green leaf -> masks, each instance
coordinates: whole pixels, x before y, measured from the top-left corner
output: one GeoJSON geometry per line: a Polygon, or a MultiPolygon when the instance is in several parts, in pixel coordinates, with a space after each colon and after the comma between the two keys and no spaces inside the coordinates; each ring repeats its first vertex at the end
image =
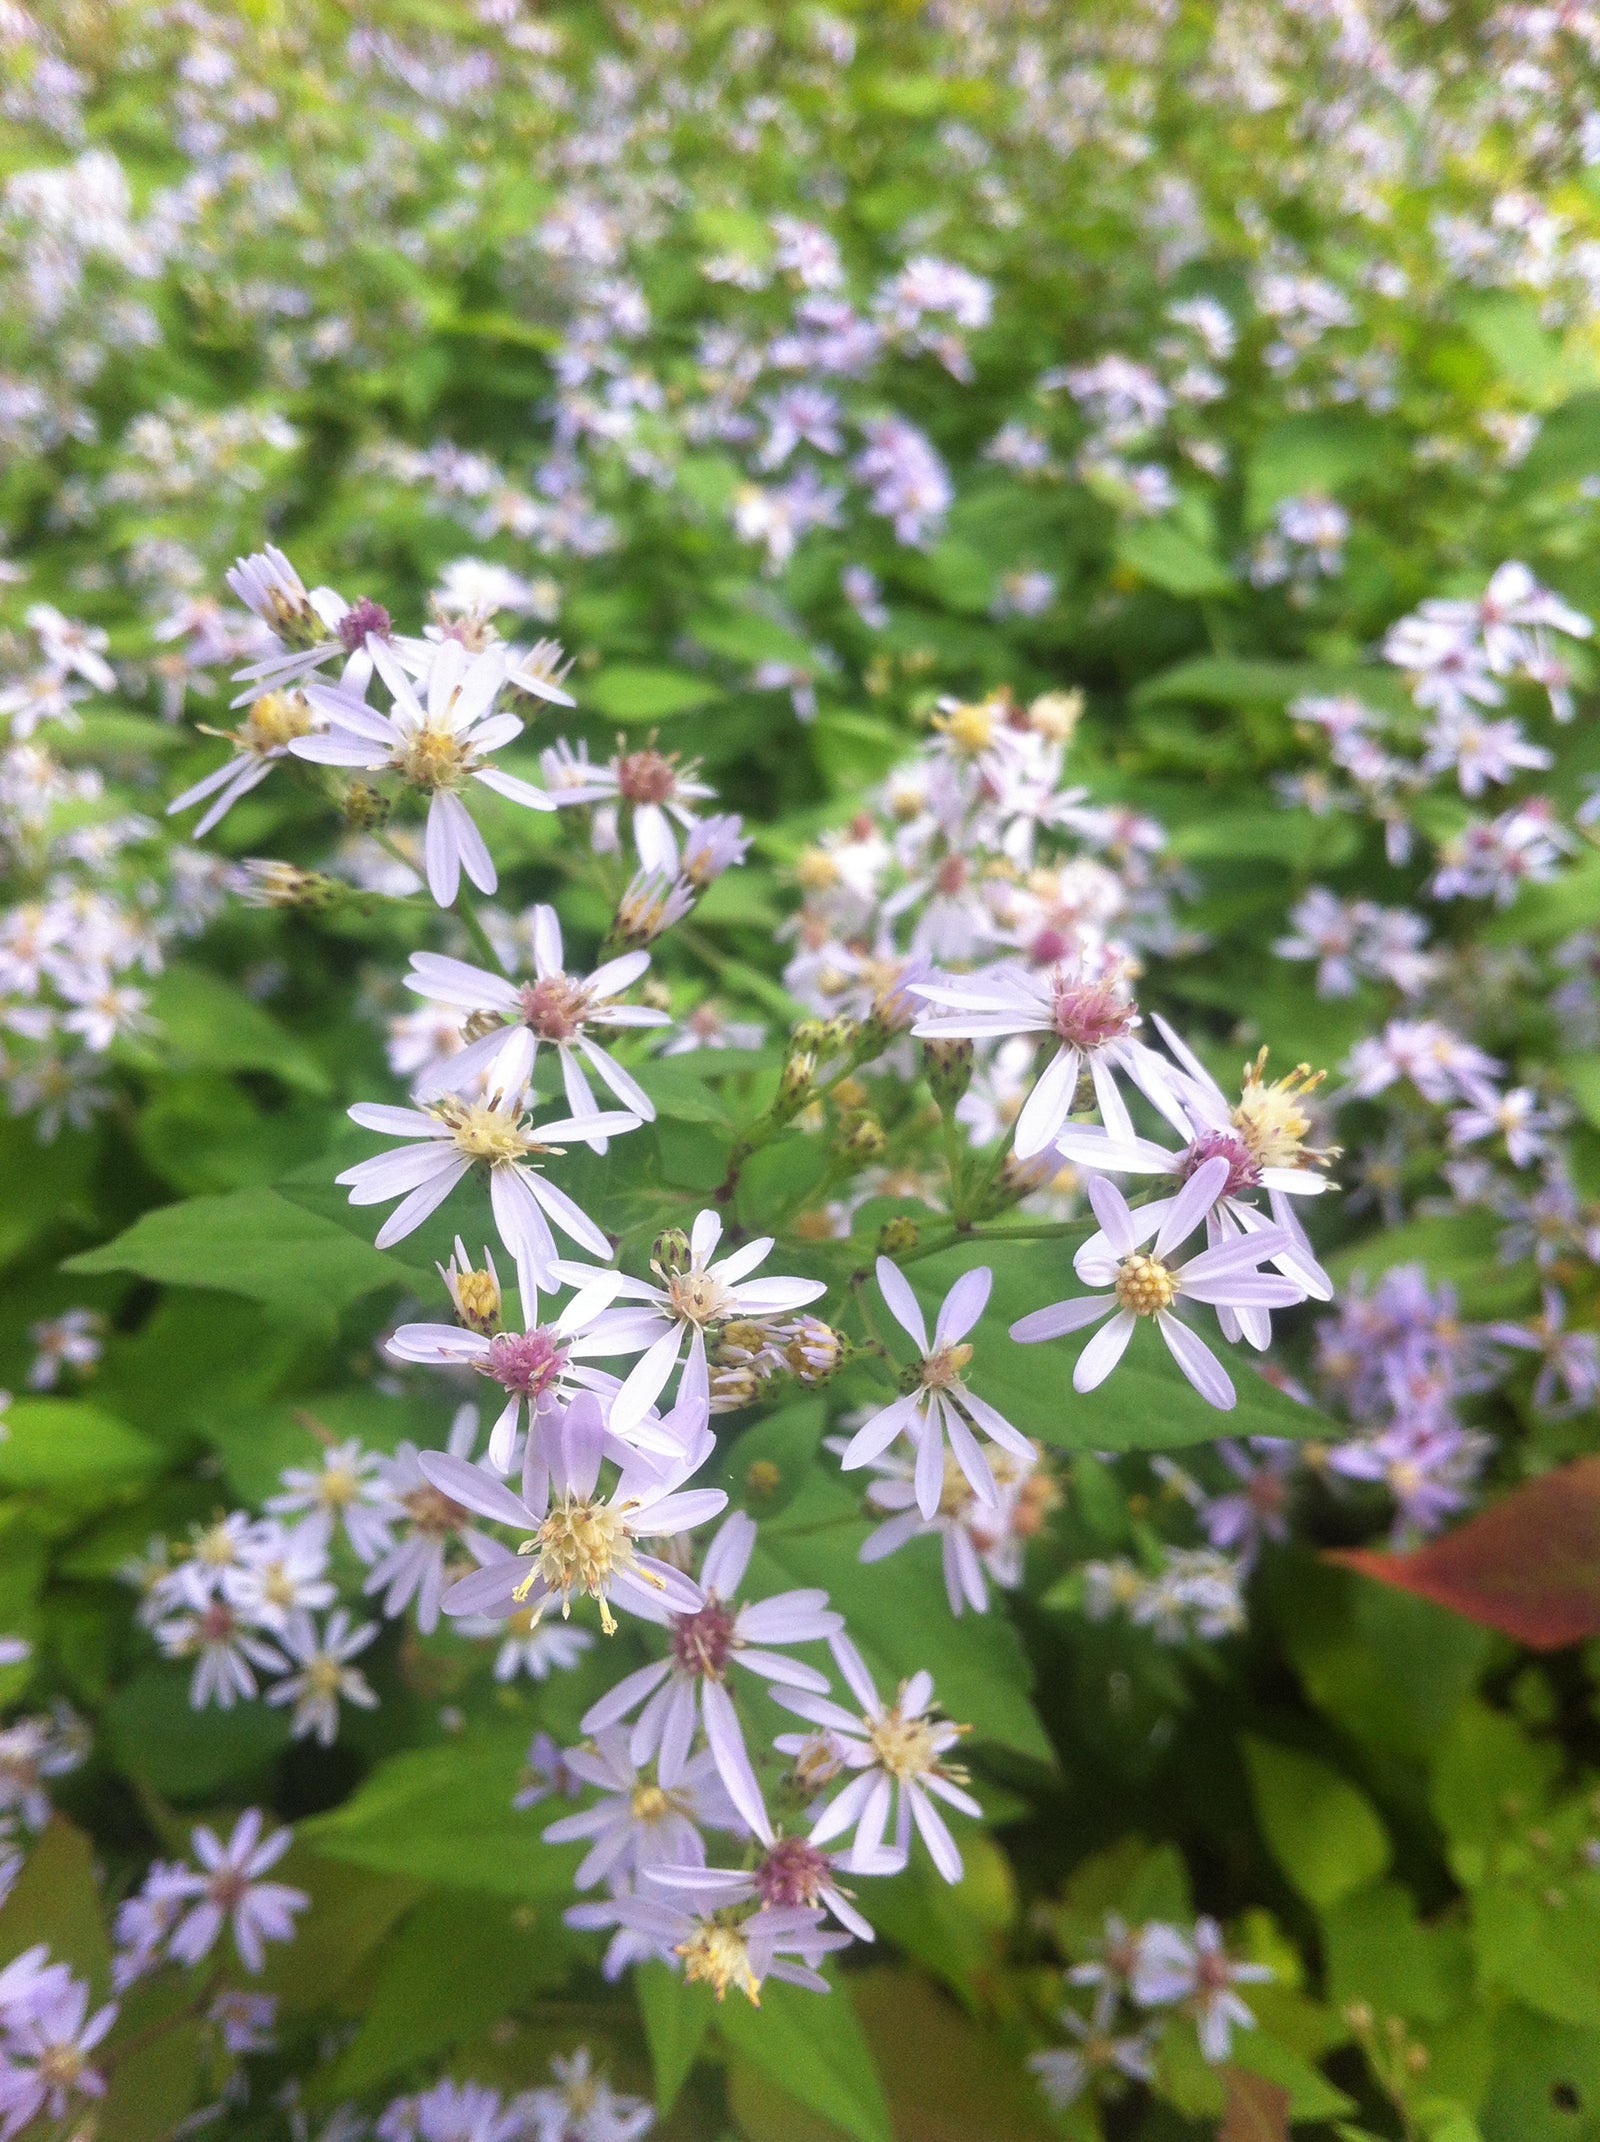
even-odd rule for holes
{"type": "Polygon", "coordinates": [[[264,1768],[290,1743],[288,1713],[253,1702],[231,1710],[193,1708],[188,1701],[189,1673],[176,1665],[148,1668],[129,1679],[113,1694],[104,1716],[107,1737],[119,1768],[167,1798],[187,1802],[206,1802],[224,1785],[264,1768]]]}
{"type": "Polygon", "coordinates": [[[1309,1756],[1246,1734],[1240,1743],[1258,1820],[1270,1850],[1291,1885],[1312,1904],[1325,1909],[1375,1880],[1387,1867],[1391,1850],[1385,1828],[1366,1796],[1328,1766],[1309,1756]]]}
{"type": "Polygon", "coordinates": [[[166,969],[151,988],[150,1009],[162,1029],[151,1045],[180,1067],[192,1070],[269,1072],[287,1084],[320,1096],[332,1091],[328,1075],[309,1050],[243,992],[207,969],[178,963],[166,969]]]}
{"type": "Polygon", "coordinates": [[[1395,2014],[1412,2021],[1440,2023],[1457,2010],[1471,1994],[1472,1963],[1464,1933],[1457,1924],[1425,1925],[1418,1919],[1416,1901],[1400,1883],[1388,1881],[1346,1897],[1322,1913],[1322,1932],[1328,1998],[1339,2009],[1362,2000],[1377,2014],[1395,2014]]]}
{"type": "Polygon", "coordinates": [[[1600,2129],[1600,2032],[1566,2026],[1517,2006],[1507,2006],[1493,2020],[1493,2066],[1478,2117],[1485,2142],[1593,2142],[1600,2129]]]}
{"type": "Polygon", "coordinates": [[[698,2057],[712,2021],[711,2005],[696,1988],[687,1987],[679,1974],[656,1962],[637,1967],[631,1978],[649,2046],[654,2073],[656,2107],[663,2117],[669,2114],[698,2057]]]}
{"type": "Polygon", "coordinates": [[[66,1131],[48,1144],[39,1140],[26,1118],[0,1118],[0,1180],[5,1186],[4,1200],[0,1204],[0,1267],[7,1265],[41,1233],[64,1222],[88,1221],[93,1207],[88,1194],[90,1174],[100,1154],[100,1139],[92,1133],[66,1131]]]}
{"type": "Polygon", "coordinates": [[[159,1471],[164,1461],[160,1449],[107,1413],[74,1399],[30,1398],[16,1401],[0,1418],[0,1487],[25,1491],[62,1491],[79,1503],[86,1494],[98,1502],[113,1499],[123,1487],[159,1471]]]}
{"type": "Polygon", "coordinates": [[[211,1288],[259,1300],[285,1321],[330,1330],[340,1310],[370,1293],[410,1282],[406,1269],[369,1246],[352,1232],[261,1185],[227,1194],[192,1199],[146,1212],[116,1240],[68,1260],[63,1269],[85,1273],[130,1272],[171,1285],[211,1288]]]}
{"type": "Polygon", "coordinates": [[[706,677],[672,669],[629,664],[609,664],[583,685],[584,707],[606,718],[626,723],[658,722],[702,708],[721,696],[718,685],[706,677]]]}
{"type": "Polygon", "coordinates": [[[547,1845],[541,1835],[551,1815],[542,1806],[518,1812],[511,1804],[520,1784],[528,1734],[520,1729],[513,1735],[503,1730],[470,1734],[444,1745],[401,1753],[385,1761],[341,1807],[301,1825],[300,1838],[321,1854],[376,1870],[525,1902],[569,1897],[577,1848],[547,1845]]]}
{"type": "Polygon", "coordinates": [[[1116,547],[1117,562],[1163,592],[1185,599],[1233,593],[1234,581],[1225,564],[1208,546],[1169,519],[1134,523],[1121,534],[1116,547]]]}
{"type": "Polygon", "coordinates": [[[882,2085],[868,2044],[843,1984],[826,1997],[770,1979],[763,1984],[759,2009],[736,1996],[725,2001],[716,2014],[717,2031],[731,2054],[759,2069],[796,2100],[862,2142],[895,2142],[882,2085]]]}
{"type": "Polygon", "coordinates": [[[339,2095],[360,2093],[486,2031],[537,1987],[559,1981],[567,1960],[549,1937],[558,1924],[552,1912],[549,1926],[495,1898],[445,1894],[422,1903],[384,1945],[375,1984],[365,2002],[359,2032],[336,2068],[330,2089],[339,2095]]]}
{"type": "Polygon", "coordinates": [[[77,1974],[87,1977],[95,1994],[102,1997],[109,1989],[110,1949],[95,1872],[95,1854],[89,1835],[57,1813],[30,1848],[15,1885],[0,1912],[0,1969],[36,1943],[46,1942],[56,1960],[68,1963],[77,1974]]]}
{"type": "Polygon", "coordinates": [[[1504,1881],[1492,1883],[1474,1892],[1471,1936],[1485,1985],[1498,1986],[1540,2014],[1583,2029],[1600,2029],[1600,1877],[1592,1872],[1542,1895],[1504,1881]]]}
{"type": "Polygon", "coordinates": [[[1452,1844],[1452,1862],[1459,1879],[1470,1882],[1480,1877],[1490,1847],[1508,1823],[1508,1807],[1518,1810],[1521,1824],[1537,1819],[1561,1770],[1561,1751],[1550,1743],[1535,1740],[1512,1718],[1478,1701],[1464,1706],[1435,1745],[1430,1794],[1433,1813],[1452,1844]]]}
{"type": "Polygon", "coordinates": [[[1248,473],[1246,519],[1252,529],[1264,528],[1280,501],[1307,494],[1331,495],[1368,470],[1381,472],[1389,446],[1381,425],[1353,411],[1291,416],[1267,428],[1251,459],[1248,473]]]}

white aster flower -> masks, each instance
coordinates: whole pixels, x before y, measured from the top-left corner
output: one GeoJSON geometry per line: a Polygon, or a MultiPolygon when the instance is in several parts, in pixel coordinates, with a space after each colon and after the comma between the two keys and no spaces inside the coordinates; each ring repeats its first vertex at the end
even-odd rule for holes
{"type": "MultiPolygon", "coordinates": [[[[773,1691],[781,1705],[824,1730],[840,1764],[856,1774],[816,1816],[809,1841],[818,1846],[854,1827],[855,1835],[848,1865],[874,1866],[893,1815],[892,1849],[902,1860],[908,1855],[913,1822],[941,1875],[951,1884],[961,1879],[962,1859],[934,1799],[981,1820],[982,1808],[965,1789],[966,1770],[945,1760],[967,1729],[936,1715],[932,1677],[924,1670],[900,1686],[893,1704],[884,1704],[858,1651],[846,1636],[837,1636],[830,1645],[839,1669],[863,1710],[857,1716],[831,1700],[804,1692],[773,1691]]],[[[813,1735],[784,1735],[774,1743],[781,1752],[803,1756],[810,1751],[813,1735]]]]}
{"type": "Polygon", "coordinates": [[[496,643],[470,659],[458,639],[440,641],[428,670],[425,706],[397,658],[376,639],[368,643],[374,665],[393,696],[388,714],[379,713],[355,693],[322,685],[307,686],[307,696],[328,721],[327,733],[295,739],[290,748],[303,759],[344,768],[394,772],[430,798],[423,847],[429,890],[440,907],[456,899],[462,869],[481,892],[493,894],[499,882],[491,856],[458,791],[474,780],[512,801],[541,811],[555,808],[546,792],[487,763],[488,755],[516,738],[524,726],[516,715],[491,711],[506,678],[507,649],[496,643]]]}
{"type": "MultiPolygon", "coordinates": [[[[710,1209],[698,1213],[687,1239],[679,1233],[658,1238],[652,1264],[659,1284],[623,1276],[617,1293],[636,1307],[619,1307],[598,1321],[595,1336],[611,1338],[614,1353],[642,1352],[642,1358],[624,1380],[610,1411],[612,1431],[625,1437],[648,1412],[665,1389],[689,1340],[678,1402],[710,1404],[706,1332],[733,1319],[764,1320],[799,1309],[827,1292],[825,1283],[790,1277],[748,1278],[770,1253],[775,1240],[762,1236],[713,1262],[724,1224],[710,1209]]],[[[558,1264],[556,1276],[584,1286],[597,1277],[588,1267],[558,1264]]]]}
{"type": "Polygon", "coordinates": [[[1290,1306],[1305,1298],[1305,1290],[1291,1278],[1258,1270],[1260,1265],[1287,1252],[1292,1240],[1281,1228],[1265,1228],[1204,1251],[1181,1265],[1171,1260],[1172,1252],[1203,1224],[1229,1182],[1229,1161],[1220,1155],[1203,1162],[1173,1199],[1132,1214],[1120,1192],[1103,1177],[1091,1181],[1088,1194],[1101,1230],[1077,1251],[1073,1268],[1085,1285],[1110,1289],[1039,1310],[1013,1323],[1011,1336],[1021,1343],[1038,1343],[1110,1319],[1082,1351],[1072,1377],[1079,1393],[1095,1390],[1119,1363],[1140,1318],[1152,1318],[1188,1382],[1212,1405],[1229,1411],[1238,1401],[1230,1378],[1205,1343],[1172,1312],[1179,1296],[1234,1310],[1290,1306]]]}
{"type": "Polygon", "coordinates": [[[876,1459],[903,1433],[915,1447],[917,1505],[924,1519],[934,1518],[944,1489],[946,1440],[973,1491],[992,1507],[998,1507],[999,1493],[990,1464],[972,1429],[974,1425],[1020,1460],[1032,1461],[1032,1445],[1004,1417],[968,1389],[962,1377],[974,1353],[965,1338],[983,1313],[992,1285],[992,1270],[981,1266],[961,1276],[950,1289],[940,1309],[931,1344],[920,1307],[908,1282],[890,1259],[879,1256],[876,1268],[877,1283],[891,1314],[920,1350],[912,1388],[868,1418],[848,1443],[840,1463],[849,1471],[876,1459]]]}
{"type": "Polygon", "coordinates": [[[702,1407],[687,1409],[677,1425],[683,1454],[675,1461],[655,1460],[628,1450],[608,1436],[598,1399],[583,1391],[564,1412],[537,1418],[525,1452],[521,1497],[455,1455],[423,1452],[417,1461],[430,1484],[444,1497],[523,1535],[515,1553],[486,1544],[479,1569],[455,1582],[443,1600],[447,1614],[505,1616],[527,1607],[535,1620],[558,1597],[565,1618],[575,1593],[596,1598],[604,1633],[613,1634],[612,1599],[632,1612],[653,1613],[655,1595],[675,1611],[695,1613],[704,1602],[700,1589],[671,1565],[638,1551],[640,1539],[678,1535],[719,1514],[728,1500],[722,1490],[682,1488],[715,1448],[702,1407]],[[608,1495],[599,1493],[602,1459],[610,1456],[620,1473],[608,1495]]]}
{"type": "Polygon", "coordinates": [[[933,1008],[917,1020],[912,1032],[922,1039],[993,1038],[1024,1033],[1055,1037],[1058,1048],[1021,1109],[1016,1125],[1015,1150],[1021,1160],[1045,1151],[1064,1126],[1073,1105],[1080,1069],[1087,1065],[1104,1123],[1121,1137],[1133,1137],[1133,1125],[1114,1074],[1126,1074],[1152,1104],[1179,1128],[1186,1128],[1170,1091],[1170,1076],[1156,1054],[1132,1036],[1139,1019],[1120,969],[1111,956],[1082,955],[1041,972],[1007,965],[979,974],[910,983],[911,992],[933,1008]]]}
{"type": "MultiPolygon", "coordinates": [[[[641,1086],[597,1043],[592,1030],[670,1026],[668,1014],[648,1007],[611,1001],[646,973],[650,955],[635,950],[605,963],[587,978],[565,972],[560,927],[553,907],[539,906],[533,917],[534,978],[518,983],[456,959],[429,953],[414,954],[406,985],[420,995],[471,1014],[477,1037],[429,1070],[418,1083],[415,1096],[424,1103],[446,1092],[467,1092],[480,1077],[489,1094],[531,1091],[540,1045],[556,1050],[567,1101],[575,1120],[599,1112],[584,1066],[593,1071],[621,1107],[646,1122],[654,1120],[655,1106],[641,1086]]],[[[602,1152],[607,1140],[598,1133],[589,1141],[602,1152]]]]}
{"type": "Polygon", "coordinates": [[[373,1621],[351,1628],[349,1614],[340,1607],[330,1615],[320,1636],[310,1614],[296,1613],[278,1638],[294,1671],[267,1691],[269,1705],[293,1704],[292,1731],[296,1740],[314,1733],[321,1746],[331,1746],[337,1734],[340,1701],[371,1709],[379,1700],[360,1670],[348,1663],[375,1639],[379,1625],[373,1621]]]}
{"type": "Polygon", "coordinates": [[[253,1807],[240,1816],[226,1847],[209,1827],[201,1826],[192,1831],[191,1845],[201,1869],[184,1871],[180,1885],[196,1902],[172,1932],[169,1946],[175,1959],[191,1966],[211,1951],[226,1924],[231,1923],[236,1954],[247,1970],[255,1974],[265,1966],[264,1943],[292,1940],[294,1913],[306,1909],[311,1899],[294,1887],[261,1879],[292,1845],[293,1833],[285,1827],[262,1838],[264,1817],[261,1810],[253,1807]]]}
{"type": "Polygon", "coordinates": [[[360,1126],[411,1141],[397,1150],[354,1165],[335,1179],[350,1190],[353,1206],[401,1200],[375,1238],[381,1250],[413,1233],[475,1165],[487,1167],[493,1213],[502,1242],[538,1286],[551,1287],[557,1258],[549,1221],[593,1254],[609,1260],[613,1245],[596,1224],[529,1161],[563,1151],[563,1139],[618,1134],[639,1127],[636,1115],[614,1112],[534,1127],[525,1121],[520,1094],[480,1103],[447,1096],[426,1111],[383,1104],[357,1104],[348,1112],[360,1126]]]}

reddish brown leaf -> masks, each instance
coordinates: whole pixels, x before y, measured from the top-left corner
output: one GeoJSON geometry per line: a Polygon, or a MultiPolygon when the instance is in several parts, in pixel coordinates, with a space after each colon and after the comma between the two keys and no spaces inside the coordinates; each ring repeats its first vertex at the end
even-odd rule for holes
{"type": "Polygon", "coordinates": [[[1426,1547],[1403,1555],[1360,1550],[1332,1551],[1325,1558],[1376,1580],[1421,1596],[1537,1650],[1551,1650],[1600,1634],[1600,1455],[1575,1461],[1520,1486],[1479,1515],[1426,1547]]]}
{"type": "Polygon", "coordinates": [[[1233,2065],[1224,2068],[1225,2108],[1217,2142],[1291,2142],[1289,2122],[1290,2094],[1283,2087],[1233,2065]]]}

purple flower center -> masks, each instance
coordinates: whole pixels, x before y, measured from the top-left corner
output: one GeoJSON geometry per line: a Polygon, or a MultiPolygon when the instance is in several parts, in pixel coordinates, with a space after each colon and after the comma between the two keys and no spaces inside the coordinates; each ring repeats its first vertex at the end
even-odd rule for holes
{"type": "Polygon", "coordinates": [[[734,1646],[736,1610],[721,1601],[713,1593],[707,1595],[706,1604],[695,1614],[675,1617],[670,1638],[674,1664],[682,1672],[710,1679],[723,1680],[734,1646]]]}
{"type": "Polygon", "coordinates": [[[361,597],[349,608],[337,626],[337,636],[346,650],[352,654],[363,646],[368,634],[387,640],[392,630],[392,620],[386,608],[367,597],[361,597]]]}
{"type": "Polygon", "coordinates": [[[669,756],[647,747],[637,752],[622,756],[618,765],[618,791],[623,799],[635,804],[648,803],[661,804],[669,800],[675,792],[678,776],[675,755],[669,756]]]}
{"type": "Polygon", "coordinates": [[[1222,1194],[1230,1198],[1259,1187],[1261,1179],[1259,1165],[1244,1141],[1233,1132],[1214,1131],[1205,1133],[1194,1140],[1183,1157],[1181,1172],[1186,1181],[1206,1162],[1217,1157],[1223,1157],[1229,1164],[1229,1172],[1222,1194]]]}
{"type": "Polygon", "coordinates": [[[1062,1042],[1088,1052],[1125,1037],[1137,1018],[1132,1005],[1122,999],[1110,981],[1072,985],[1057,979],[1052,1016],[1055,1030],[1062,1042]]]}
{"type": "Polygon", "coordinates": [[[1068,956],[1073,949],[1072,942],[1064,932],[1048,926],[1041,930],[1030,948],[1029,957],[1034,964],[1040,966],[1055,966],[1068,956]]]}
{"type": "Polygon", "coordinates": [[[570,1042],[581,1033],[588,1007],[587,993],[564,975],[552,975],[525,985],[520,992],[522,1021],[541,1039],[556,1044],[570,1042]]]}
{"type": "Polygon", "coordinates": [[[507,1390],[537,1401],[557,1380],[566,1366],[567,1354],[542,1327],[524,1334],[503,1333],[492,1338],[484,1371],[507,1390]]]}
{"type": "Polygon", "coordinates": [[[769,1849],[756,1873],[757,1890],[763,1905],[770,1907],[813,1907],[821,1889],[829,1880],[831,1871],[826,1855],[801,1837],[781,1838],[769,1849]]]}

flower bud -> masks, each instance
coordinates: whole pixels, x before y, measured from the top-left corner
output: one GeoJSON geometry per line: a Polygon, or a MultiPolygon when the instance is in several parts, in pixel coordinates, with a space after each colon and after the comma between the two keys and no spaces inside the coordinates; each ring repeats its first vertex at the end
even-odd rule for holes
{"type": "Polygon", "coordinates": [[[881,1158],[887,1147],[887,1136],[881,1124],[874,1116],[864,1115],[853,1123],[842,1140],[842,1150],[855,1161],[869,1163],[881,1158]]]}
{"type": "Polygon", "coordinates": [[[345,791],[341,808],[346,823],[353,829],[360,831],[372,830],[386,824],[392,812],[392,800],[369,783],[353,780],[345,791]]]}
{"type": "Polygon", "coordinates": [[[907,1215],[892,1218],[884,1222],[879,1231],[876,1253],[893,1259],[915,1249],[920,1241],[920,1224],[915,1218],[907,1215]]]}
{"type": "Polygon", "coordinates": [[[664,1279],[681,1275],[690,1269],[692,1258],[691,1246],[687,1233],[678,1227],[665,1231],[656,1238],[652,1251],[652,1263],[664,1279]]]}
{"type": "Polygon", "coordinates": [[[974,1053],[972,1040],[964,1039],[926,1040],[922,1045],[922,1066],[930,1088],[942,1111],[949,1112],[965,1095],[973,1075],[974,1053]]]}
{"type": "Polygon", "coordinates": [[[283,861],[254,858],[238,866],[231,880],[242,901],[254,907],[322,911],[337,905],[348,896],[350,889],[342,880],[283,861]]]}

